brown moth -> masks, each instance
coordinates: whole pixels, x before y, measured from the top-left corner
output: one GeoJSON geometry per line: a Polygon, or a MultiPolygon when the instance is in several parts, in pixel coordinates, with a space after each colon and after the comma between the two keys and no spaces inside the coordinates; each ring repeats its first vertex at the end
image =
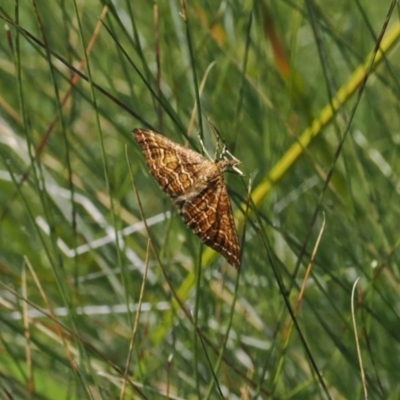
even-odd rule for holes
{"type": "Polygon", "coordinates": [[[143,152],[150,171],[162,188],[171,197],[179,212],[188,226],[206,244],[224,256],[229,263],[238,269],[240,264],[240,248],[233,217],[231,205],[226,185],[224,181],[223,174],[227,168],[232,167],[236,172],[242,173],[234,167],[240,163],[238,159],[212,161],[192,150],[175,143],[158,133],[145,129],[136,129],[132,132],[143,152]]]}

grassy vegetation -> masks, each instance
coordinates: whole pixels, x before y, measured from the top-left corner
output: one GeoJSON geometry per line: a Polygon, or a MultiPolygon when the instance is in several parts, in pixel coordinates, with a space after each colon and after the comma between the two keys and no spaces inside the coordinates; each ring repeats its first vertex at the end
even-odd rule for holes
{"type": "Polygon", "coordinates": [[[7,24],[0,41],[0,324],[0,392],[3,399],[113,399],[117,398],[180,399],[262,399],[397,399],[399,395],[400,313],[400,163],[400,74],[398,2],[394,1],[280,2],[256,1],[122,2],[38,2],[24,0],[0,4],[0,19],[7,24]],[[208,120],[217,127],[233,155],[242,161],[243,176],[226,174],[243,252],[239,273],[189,231],[147,169],[144,158],[131,133],[134,127],[151,127],[173,140],[200,151],[199,131],[211,155],[216,145],[208,120]]]}

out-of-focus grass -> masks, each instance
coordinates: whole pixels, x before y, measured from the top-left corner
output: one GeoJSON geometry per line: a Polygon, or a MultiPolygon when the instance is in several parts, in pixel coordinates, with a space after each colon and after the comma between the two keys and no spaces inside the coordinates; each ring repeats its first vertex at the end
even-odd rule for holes
{"type": "Polygon", "coordinates": [[[108,4],[92,1],[83,3],[21,2],[1,4],[0,17],[7,25],[0,42],[0,196],[1,324],[0,388],[16,398],[219,398],[360,398],[398,398],[399,253],[399,89],[398,20],[390,12],[391,2],[344,2],[296,5],[289,2],[206,3],[201,1],[183,2],[141,2],[108,4]],[[245,178],[226,174],[244,252],[239,277],[221,256],[210,251],[186,227],[145,167],[144,159],[130,132],[135,126],[150,126],[174,140],[200,150],[196,87],[203,86],[199,94],[205,144],[213,154],[215,142],[206,118],[217,126],[232,153],[241,160],[245,178]],[[132,177],[141,201],[140,207],[131,181],[132,177]],[[379,63],[378,43],[385,52],[379,63]],[[355,299],[350,294],[358,277],[355,299]]]}

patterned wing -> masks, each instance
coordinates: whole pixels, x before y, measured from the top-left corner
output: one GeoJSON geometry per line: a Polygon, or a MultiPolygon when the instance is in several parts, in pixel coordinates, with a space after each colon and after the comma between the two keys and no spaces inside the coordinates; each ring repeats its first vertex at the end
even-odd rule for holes
{"type": "Polygon", "coordinates": [[[201,192],[192,195],[185,198],[179,199],[175,202],[179,209],[179,212],[187,224],[195,234],[199,236],[203,242],[224,256],[229,263],[237,269],[239,268],[240,249],[232,212],[231,204],[225,183],[222,175],[220,175],[206,186],[201,192]]]}
{"type": "Polygon", "coordinates": [[[147,163],[151,172],[163,189],[173,198],[179,196],[188,191],[199,178],[204,168],[204,164],[211,163],[200,154],[190,149],[185,148],[171,141],[162,135],[146,129],[135,129],[133,132],[136,140],[142,149],[147,163]]]}

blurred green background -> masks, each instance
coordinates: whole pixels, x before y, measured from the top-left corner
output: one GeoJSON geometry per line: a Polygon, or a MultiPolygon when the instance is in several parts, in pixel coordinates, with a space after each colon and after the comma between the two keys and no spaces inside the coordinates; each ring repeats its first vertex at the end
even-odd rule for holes
{"type": "Polygon", "coordinates": [[[399,5],[397,1],[208,1],[83,1],[39,2],[22,0],[1,3],[2,33],[0,43],[0,339],[0,393],[4,399],[165,399],[227,398],[232,399],[399,399],[400,319],[399,251],[400,229],[400,104],[399,5]],[[148,170],[142,154],[131,133],[134,127],[151,127],[175,141],[201,151],[198,135],[200,131],[210,155],[217,144],[207,119],[216,126],[232,154],[242,161],[243,176],[226,174],[242,250],[242,265],[239,273],[200,241],[185,225],[148,170]]]}

